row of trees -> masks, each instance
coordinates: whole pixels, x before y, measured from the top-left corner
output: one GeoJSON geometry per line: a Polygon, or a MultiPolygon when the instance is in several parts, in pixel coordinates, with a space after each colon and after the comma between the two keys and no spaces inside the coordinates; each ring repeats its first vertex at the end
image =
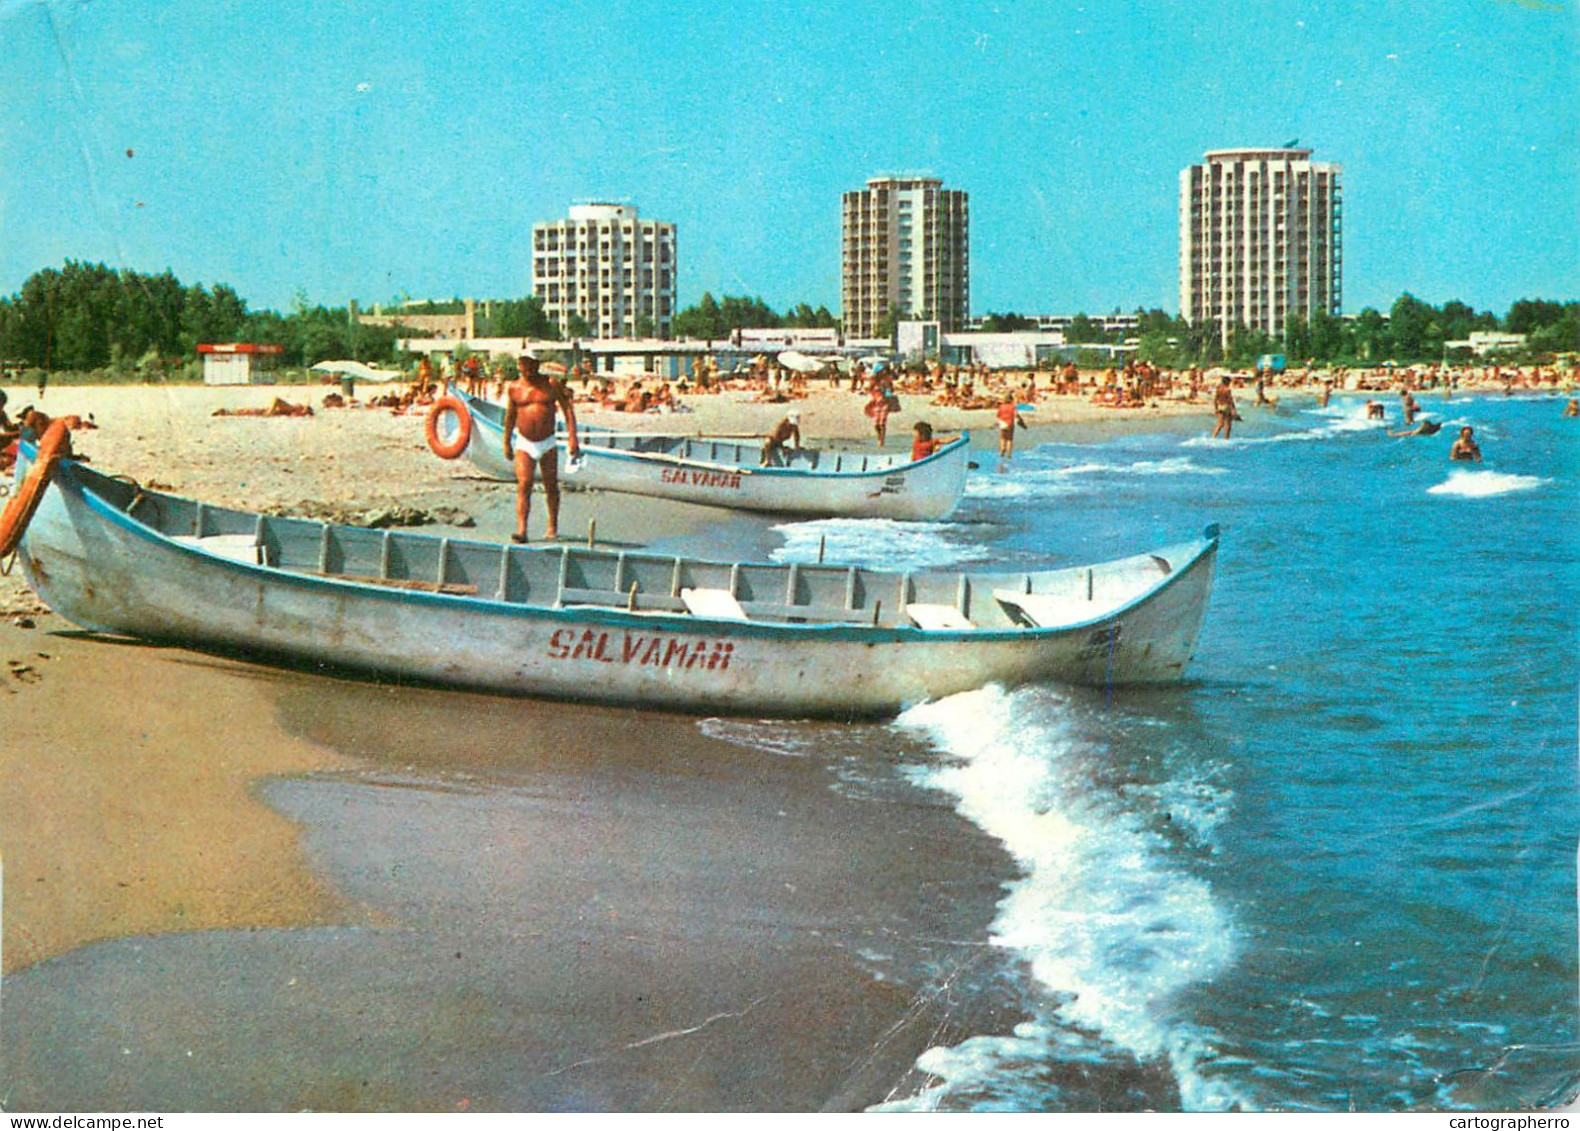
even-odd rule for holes
{"type": "Polygon", "coordinates": [[[676,337],[710,340],[727,338],[732,331],[741,329],[808,328],[832,328],[838,326],[838,321],[823,305],[814,310],[806,303],[798,304],[780,316],[759,298],[724,296],[721,302],[705,291],[698,303],[677,313],[673,321],[673,330],[676,337]]]}
{"type": "MultiPolygon", "coordinates": [[[[1138,326],[1134,332],[1105,331],[1102,322],[1078,314],[1065,332],[1069,343],[1114,343],[1135,336],[1138,358],[1171,367],[1224,364],[1245,368],[1263,354],[1281,353],[1295,366],[1310,359],[1322,364],[1359,366],[1467,360],[1467,355],[1449,349],[1447,343],[1466,340],[1473,331],[1497,331],[1528,335],[1525,347],[1509,355],[1516,360],[1546,359],[1557,353],[1580,351],[1580,302],[1517,300],[1503,318],[1455,300],[1436,307],[1407,293],[1395,301],[1387,315],[1369,306],[1353,318],[1340,318],[1318,311],[1309,320],[1299,314],[1290,315],[1280,338],[1238,325],[1223,343],[1216,323],[1193,324],[1158,309],[1137,311],[1138,326]]],[[[1019,316],[996,316],[1001,323],[1019,316]]]]}
{"type": "MultiPolygon", "coordinates": [[[[229,285],[183,285],[170,271],[148,274],[67,260],[62,269],[47,268],[32,275],[17,294],[0,300],[0,361],[47,369],[125,371],[192,360],[199,342],[243,341],[281,345],[286,365],[306,366],[336,356],[385,363],[394,360],[396,338],[423,335],[415,330],[359,325],[348,308],[312,305],[300,294],[291,312],[253,311],[229,285]]],[[[1159,309],[1138,310],[1136,331],[1105,330],[1103,321],[1078,313],[1066,329],[1066,340],[1074,344],[1116,343],[1136,335],[1139,358],[1170,367],[1219,364],[1249,365],[1262,353],[1283,353],[1293,365],[1312,359],[1325,364],[1367,365],[1440,361],[1447,356],[1447,342],[1464,340],[1474,330],[1527,334],[1526,358],[1580,351],[1580,303],[1522,298],[1502,318],[1454,300],[1437,307],[1406,293],[1385,314],[1369,306],[1353,318],[1291,315],[1280,339],[1238,326],[1225,344],[1215,324],[1191,324],[1159,309]]],[[[798,304],[780,315],[760,299],[726,295],[720,301],[705,291],[698,303],[677,313],[672,326],[676,337],[721,340],[737,329],[838,327],[827,307],[798,304]]],[[[477,308],[478,336],[552,339],[590,337],[591,327],[574,315],[563,329],[550,320],[539,297],[490,301],[477,308]]],[[[1007,331],[1036,328],[1032,319],[1015,313],[993,313],[984,320],[984,329],[1007,331]]],[[[652,326],[637,326],[639,335],[651,334],[652,326]]]]}
{"type": "Polygon", "coordinates": [[[61,269],[44,269],[30,276],[16,295],[0,299],[0,360],[48,370],[152,371],[192,360],[198,343],[239,341],[282,345],[286,364],[307,365],[332,357],[350,357],[379,362],[391,360],[399,329],[357,325],[347,309],[309,305],[303,296],[289,314],[248,310],[245,301],[228,285],[184,285],[169,271],[151,275],[68,260],[61,269]]]}

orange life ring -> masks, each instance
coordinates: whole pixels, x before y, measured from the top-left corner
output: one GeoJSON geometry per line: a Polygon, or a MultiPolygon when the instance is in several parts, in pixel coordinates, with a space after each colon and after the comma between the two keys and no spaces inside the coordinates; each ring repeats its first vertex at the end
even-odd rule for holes
{"type": "Polygon", "coordinates": [[[35,460],[16,493],[9,500],[0,516],[0,559],[8,556],[17,548],[42,498],[44,490],[58,460],[70,451],[69,426],[66,420],[54,420],[46,428],[38,444],[35,460]]]}
{"type": "Polygon", "coordinates": [[[425,424],[426,439],[432,451],[441,459],[452,460],[458,458],[467,448],[471,439],[473,424],[468,408],[457,396],[447,394],[437,399],[427,413],[425,424]],[[454,412],[458,421],[457,431],[451,442],[447,443],[441,439],[439,428],[440,419],[445,412],[454,412]]]}

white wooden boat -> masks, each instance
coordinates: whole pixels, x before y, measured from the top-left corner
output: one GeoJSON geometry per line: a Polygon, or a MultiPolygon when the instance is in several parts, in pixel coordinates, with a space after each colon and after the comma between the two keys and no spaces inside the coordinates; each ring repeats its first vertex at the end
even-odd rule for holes
{"type": "MultiPolygon", "coordinates": [[[[964,493],[970,450],[969,438],[962,436],[923,460],[911,461],[908,453],[882,454],[846,453],[808,448],[784,450],[784,466],[760,467],[761,443],[620,431],[586,426],[578,428],[583,464],[573,473],[561,455],[562,483],[567,489],[611,490],[752,511],[791,515],[931,521],[945,518],[956,509],[964,493]]],[[[464,453],[484,475],[512,481],[515,473],[503,455],[503,407],[453,390],[451,394],[463,402],[471,418],[471,436],[464,453]]]]}
{"type": "MultiPolygon", "coordinates": [[[[888,715],[917,702],[985,685],[1056,681],[1093,685],[1156,684],[1180,679],[1192,654],[1207,605],[1218,544],[1216,527],[1195,541],[1101,564],[1034,572],[888,572],[838,565],[732,563],[565,545],[519,546],[335,525],[228,509],[146,489],[65,458],[56,465],[21,544],[20,565],[39,596],[64,617],[90,630],[497,692],[700,712],[844,717],[888,715]]],[[[23,444],[18,476],[30,468],[37,448],[23,444]]]]}

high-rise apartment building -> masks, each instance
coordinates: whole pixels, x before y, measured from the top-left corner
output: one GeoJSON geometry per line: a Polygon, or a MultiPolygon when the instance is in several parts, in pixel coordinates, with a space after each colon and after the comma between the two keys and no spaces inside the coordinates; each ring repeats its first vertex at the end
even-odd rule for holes
{"type": "Polygon", "coordinates": [[[889,311],[904,317],[940,321],[945,332],[963,329],[969,316],[969,234],[968,193],[943,189],[941,179],[883,177],[868,180],[866,189],[843,193],[842,254],[842,324],[847,337],[874,337],[889,311]]]}
{"type": "Polygon", "coordinates": [[[1314,313],[1340,314],[1342,301],[1342,206],[1340,165],[1310,161],[1310,150],[1240,148],[1208,151],[1203,163],[1185,168],[1180,175],[1180,312],[1191,324],[1209,321],[1219,325],[1220,340],[1226,344],[1237,324],[1281,338],[1288,315],[1299,312],[1308,322],[1314,313]]]}
{"type": "Polygon", "coordinates": [[[606,202],[571,206],[568,219],[538,223],[533,226],[532,293],[543,301],[546,315],[567,333],[571,316],[581,316],[595,337],[670,337],[675,309],[676,283],[676,241],[674,224],[640,219],[636,207],[606,202]]]}

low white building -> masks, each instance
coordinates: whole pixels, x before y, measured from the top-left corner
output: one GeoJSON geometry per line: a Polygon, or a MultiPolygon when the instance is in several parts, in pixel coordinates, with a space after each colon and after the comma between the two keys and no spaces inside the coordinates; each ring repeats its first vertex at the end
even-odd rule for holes
{"type": "Polygon", "coordinates": [[[716,353],[727,344],[722,339],[711,346],[701,341],[681,341],[660,339],[588,338],[573,340],[541,340],[521,338],[488,338],[454,339],[397,339],[396,347],[405,353],[443,357],[448,365],[458,351],[483,355],[495,361],[510,361],[525,353],[569,365],[584,364],[594,373],[601,376],[638,376],[644,373],[674,379],[688,373],[693,358],[716,353]]]}
{"type": "Polygon", "coordinates": [[[745,351],[772,352],[788,349],[809,352],[826,352],[838,349],[842,344],[839,330],[833,327],[823,328],[780,328],[764,329],[744,328],[733,331],[730,336],[731,344],[745,351]]]}
{"type": "Polygon", "coordinates": [[[196,347],[204,362],[203,372],[205,385],[241,385],[273,383],[273,374],[283,353],[283,347],[277,345],[250,343],[226,343],[220,344],[202,343],[196,347]]]}
{"type": "Polygon", "coordinates": [[[1444,346],[1445,350],[1468,350],[1478,356],[1483,357],[1498,353],[1518,350],[1526,347],[1527,335],[1494,331],[1472,331],[1465,340],[1445,341],[1444,346]]]}
{"type": "Polygon", "coordinates": [[[1135,350],[1134,344],[1066,343],[1063,330],[997,332],[944,332],[938,322],[901,322],[897,328],[897,352],[904,361],[913,361],[935,356],[949,364],[979,364],[995,369],[1023,369],[1075,359],[1080,352],[1101,353],[1112,359],[1135,350]]]}

